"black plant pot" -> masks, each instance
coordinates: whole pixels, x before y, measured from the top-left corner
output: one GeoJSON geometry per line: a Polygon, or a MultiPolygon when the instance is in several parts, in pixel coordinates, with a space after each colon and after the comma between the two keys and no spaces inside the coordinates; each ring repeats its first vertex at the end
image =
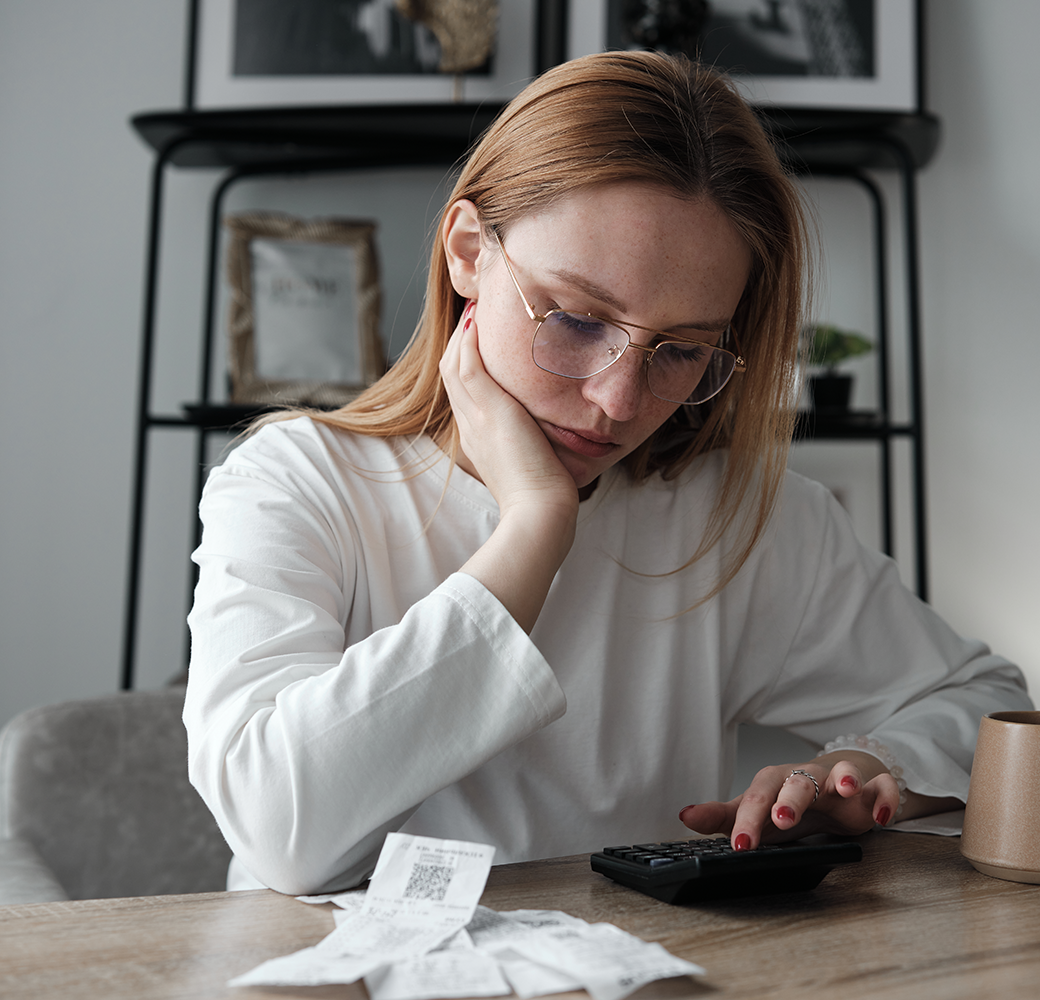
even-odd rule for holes
{"type": "Polygon", "coordinates": [[[853,380],[853,375],[824,375],[809,377],[810,389],[813,407],[818,412],[827,413],[848,412],[853,380]]]}

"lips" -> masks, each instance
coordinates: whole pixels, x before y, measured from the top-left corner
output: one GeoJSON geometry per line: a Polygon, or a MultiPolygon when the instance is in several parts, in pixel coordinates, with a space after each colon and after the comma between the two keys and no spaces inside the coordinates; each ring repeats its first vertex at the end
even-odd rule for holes
{"type": "Polygon", "coordinates": [[[611,454],[619,446],[615,441],[593,432],[580,432],[558,426],[547,422],[545,428],[548,434],[562,445],[571,451],[590,458],[602,458],[611,454]]]}

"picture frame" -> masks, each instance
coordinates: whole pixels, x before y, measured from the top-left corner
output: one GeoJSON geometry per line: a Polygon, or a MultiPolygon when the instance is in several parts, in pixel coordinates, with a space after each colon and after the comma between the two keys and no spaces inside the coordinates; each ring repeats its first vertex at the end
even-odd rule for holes
{"type": "Polygon", "coordinates": [[[337,218],[301,219],[285,215],[259,212],[227,216],[223,221],[227,235],[226,270],[230,294],[228,317],[228,364],[229,402],[234,404],[336,407],[349,402],[385,373],[387,365],[379,330],[381,299],[374,221],[337,218]]]}
{"type": "MultiPolygon", "coordinates": [[[[443,73],[431,64],[431,48],[413,38],[435,37],[423,27],[407,21],[394,7],[394,0],[189,0],[189,25],[184,106],[190,111],[226,109],[400,103],[474,103],[508,100],[521,91],[544,63],[545,28],[539,24],[543,7],[557,11],[562,0],[497,0],[497,38],[509,39],[509,45],[496,46],[485,66],[465,73],[443,73]]],[[[469,0],[473,3],[492,3],[496,0],[469,0]]]]}
{"type": "MultiPolygon", "coordinates": [[[[695,52],[688,52],[727,72],[752,105],[792,109],[818,109],[915,114],[922,110],[921,32],[921,0],[846,0],[830,8],[842,31],[830,33],[830,46],[821,43],[817,22],[802,16],[808,5],[801,0],[710,0],[708,17],[700,29],[695,52]],[[840,45],[834,42],[835,33],[842,40],[840,45]]],[[[568,25],[568,59],[609,48],[636,48],[625,29],[625,0],[571,3],[568,25]]]]}

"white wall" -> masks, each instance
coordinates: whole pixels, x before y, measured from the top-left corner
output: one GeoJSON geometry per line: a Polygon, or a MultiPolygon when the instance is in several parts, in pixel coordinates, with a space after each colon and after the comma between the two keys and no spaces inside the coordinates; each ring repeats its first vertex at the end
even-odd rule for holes
{"type": "Polygon", "coordinates": [[[1040,390],[1040,185],[1036,182],[1040,154],[1040,66],[1033,43],[1040,29],[1040,5],[1026,0],[933,2],[928,50],[931,106],[946,122],[946,138],[935,165],[922,178],[923,271],[932,553],[935,605],[963,632],[983,637],[1026,669],[1034,698],[1040,696],[1040,492],[1040,390]]]}
{"type": "Polygon", "coordinates": [[[115,689],[121,623],[146,191],[150,157],[126,125],[129,114],[142,108],[174,106],[179,102],[185,5],[178,0],[139,2],[132,0],[1,0],[0,5],[0,719],[31,705],[115,689]]]}
{"type": "MultiPolygon", "coordinates": [[[[0,0],[0,723],[29,705],[115,690],[118,681],[149,153],[126,124],[132,113],[180,105],[185,0],[0,0]]],[[[1024,0],[986,4],[945,0],[931,4],[928,41],[929,105],[943,117],[945,134],[938,158],[920,177],[933,601],[961,632],[981,636],[1026,667],[1034,691],[1040,691],[1040,627],[1033,616],[1040,592],[1040,526],[1035,515],[1040,478],[1035,439],[1040,427],[1040,337],[1040,190],[1032,179],[1040,144],[1035,97],[1040,90],[1040,68],[1030,49],[1040,32],[1040,5],[1024,0]]],[[[157,686],[178,669],[182,651],[190,490],[179,469],[190,456],[184,436],[166,433],[157,438],[144,625],[141,686],[157,686]]],[[[180,331],[193,329],[201,316],[202,221],[211,174],[182,172],[171,181],[172,212],[164,261],[162,329],[167,337],[157,394],[166,410],[192,393],[196,348],[180,331]]],[[[356,212],[363,206],[330,180],[312,192],[293,187],[235,195],[241,208],[268,197],[304,214],[323,209],[356,212]]],[[[425,176],[401,212],[415,221],[388,238],[405,297],[413,264],[402,248],[421,241],[437,186],[436,176],[425,176]]],[[[862,252],[845,221],[862,212],[855,196],[823,187],[817,190],[834,259],[855,261],[862,252]]],[[[869,497],[869,470],[836,455],[823,461],[818,475],[847,480],[853,497],[869,497]]],[[[857,284],[843,272],[830,275],[834,311],[854,318],[865,307],[857,284]]],[[[867,500],[858,501],[866,535],[876,517],[867,500]]]]}

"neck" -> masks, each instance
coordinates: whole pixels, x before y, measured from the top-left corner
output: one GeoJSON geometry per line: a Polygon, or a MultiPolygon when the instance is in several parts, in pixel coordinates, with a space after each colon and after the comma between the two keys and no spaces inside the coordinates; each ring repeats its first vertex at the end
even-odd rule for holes
{"type": "Polygon", "coordinates": [[[599,479],[598,477],[590,483],[578,490],[579,502],[589,499],[595,491],[598,485],[599,479]]]}

